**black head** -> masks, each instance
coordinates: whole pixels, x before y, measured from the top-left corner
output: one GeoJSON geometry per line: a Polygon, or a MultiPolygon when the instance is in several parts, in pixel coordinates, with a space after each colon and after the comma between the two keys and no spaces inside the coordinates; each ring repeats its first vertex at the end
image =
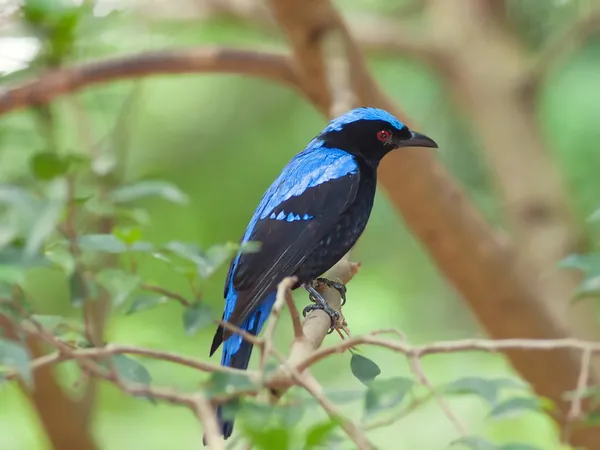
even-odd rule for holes
{"type": "Polygon", "coordinates": [[[392,150],[402,147],[421,147],[438,148],[437,144],[433,140],[426,136],[411,130],[386,111],[374,108],[356,108],[333,120],[329,124],[318,137],[329,147],[338,148],[361,157],[372,164],[377,165],[384,156],[392,150]]]}

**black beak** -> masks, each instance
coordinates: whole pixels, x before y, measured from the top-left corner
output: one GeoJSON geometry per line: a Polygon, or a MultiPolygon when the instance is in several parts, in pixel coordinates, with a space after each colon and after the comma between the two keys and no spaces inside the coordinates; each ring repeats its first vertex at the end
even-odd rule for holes
{"type": "Polygon", "coordinates": [[[439,148],[436,142],[430,138],[424,135],[414,131],[410,130],[410,138],[406,139],[402,139],[401,141],[397,143],[398,147],[418,147],[435,148],[439,148]]]}

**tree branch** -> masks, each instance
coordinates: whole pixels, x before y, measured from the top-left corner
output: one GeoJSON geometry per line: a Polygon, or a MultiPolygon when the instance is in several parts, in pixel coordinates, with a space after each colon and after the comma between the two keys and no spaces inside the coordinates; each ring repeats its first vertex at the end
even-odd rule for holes
{"type": "Polygon", "coordinates": [[[144,53],[85,63],[77,66],[47,72],[38,78],[27,83],[0,91],[0,115],[25,107],[47,103],[61,96],[95,84],[118,80],[162,74],[207,73],[227,73],[259,77],[278,81],[294,87],[298,86],[297,80],[284,54],[218,47],[200,47],[183,50],[176,50],[144,53]]]}

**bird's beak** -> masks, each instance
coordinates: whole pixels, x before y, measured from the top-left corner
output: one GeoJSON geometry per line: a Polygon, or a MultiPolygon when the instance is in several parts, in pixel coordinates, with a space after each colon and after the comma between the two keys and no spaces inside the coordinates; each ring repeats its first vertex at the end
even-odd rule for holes
{"type": "Polygon", "coordinates": [[[416,147],[439,148],[436,142],[427,136],[411,130],[410,133],[410,138],[406,139],[403,139],[399,142],[397,144],[398,147],[416,147]]]}

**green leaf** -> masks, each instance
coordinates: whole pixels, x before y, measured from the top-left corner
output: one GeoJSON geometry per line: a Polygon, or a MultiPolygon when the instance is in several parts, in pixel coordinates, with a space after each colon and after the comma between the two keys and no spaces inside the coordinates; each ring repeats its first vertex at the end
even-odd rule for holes
{"type": "Polygon", "coordinates": [[[370,418],[382,411],[390,410],[400,404],[414,385],[414,380],[402,377],[395,377],[387,379],[376,379],[370,382],[365,397],[365,411],[364,409],[365,418],[370,418]]]}
{"type": "Polygon", "coordinates": [[[42,208],[28,234],[24,252],[27,257],[32,257],[38,253],[44,242],[55,230],[59,222],[66,203],[68,192],[67,182],[63,179],[57,179],[48,184],[46,194],[46,201],[43,203],[42,208]]]}
{"type": "Polygon", "coordinates": [[[353,353],[350,364],[353,375],[362,383],[366,385],[375,379],[381,372],[380,368],[376,363],[369,359],[356,353],[353,353]]]}
{"type": "Polygon", "coordinates": [[[130,246],[140,241],[142,237],[142,230],[138,227],[128,227],[122,228],[117,226],[113,231],[113,233],[116,237],[129,246],[130,246]]]}
{"type": "Polygon", "coordinates": [[[40,180],[50,180],[63,175],[68,171],[70,164],[69,160],[61,158],[60,156],[53,152],[39,152],[41,153],[34,154],[30,160],[30,169],[35,177],[40,180]]]}
{"type": "Polygon", "coordinates": [[[256,389],[256,387],[247,375],[219,372],[214,372],[206,383],[206,393],[208,397],[213,397],[225,394],[232,395],[239,392],[243,392],[256,389]]]}
{"type": "Polygon", "coordinates": [[[334,421],[326,421],[328,422],[319,423],[309,428],[306,435],[306,439],[304,445],[303,450],[311,450],[316,448],[322,445],[326,444],[333,431],[339,424],[338,422],[334,421]]]}
{"type": "Polygon", "coordinates": [[[136,360],[124,355],[116,355],[112,357],[112,362],[119,378],[125,381],[148,385],[152,382],[152,378],[149,372],[141,363],[136,360]]]}
{"type": "Polygon", "coordinates": [[[128,245],[117,237],[111,234],[92,234],[79,237],[79,247],[83,250],[117,254],[130,251],[149,252],[153,250],[152,244],[145,242],[136,242],[132,245],[128,245]]]}
{"type": "Polygon", "coordinates": [[[83,330],[83,326],[77,320],[56,315],[41,315],[35,314],[31,317],[38,322],[46,329],[50,331],[57,336],[61,336],[71,331],[80,332],[83,330]]]}
{"type": "Polygon", "coordinates": [[[4,366],[15,370],[20,376],[27,386],[32,387],[33,383],[33,378],[30,366],[30,356],[26,347],[14,341],[5,339],[0,337],[0,366],[4,366]]]}
{"type": "Polygon", "coordinates": [[[214,318],[211,308],[203,302],[198,301],[185,309],[183,313],[183,324],[187,335],[193,335],[200,330],[213,323],[214,318]]]}
{"type": "Polygon", "coordinates": [[[497,401],[499,392],[498,385],[493,380],[475,377],[466,377],[455,381],[446,386],[443,391],[448,394],[473,394],[481,397],[491,404],[495,404],[497,401]]]}
{"type": "Polygon", "coordinates": [[[88,295],[88,291],[87,291],[89,287],[88,283],[79,272],[73,272],[69,278],[69,282],[70,296],[71,304],[75,307],[81,307],[85,301],[85,300],[88,295]]]}
{"type": "Polygon", "coordinates": [[[442,391],[446,394],[468,394],[477,395],[493,405],[497,403],[500,393],[504,389],[518,389],[522,390],[527,388],[524,384],[508,378],[495,378],[493,379],[477,377],[465,377],[454,381],[444,387],[442,391]]]}
{"type": "Polygon", "coordinates": [[[600,274],[595,273],[593,274],[589,274],[578,286],[574,296],[573,301],[580,300],[584,298],[600,296],[600,274]]]}
{"type": "Polygon", "coordinates": [[[135,274],[132,274],[120,269],[104,269],[98,273],[96,278],[99,283],[106,288],[111,295],[114,307],[120,306],[133,292],[139,285],[141,280],[139,276],[135,274]]]}
{"type": "Polygon", "coordinates": [[[587,221],[590,222],[595,222],[600,221],[600,208],[598,208],[588,217],[587,221]]]}
{"type": "Polygon", "coordinates": [[[525,443],[513,443],[497,444],[478,436],[467,436],[452,442],[452,446],[458,445],[473,450],[539,450],[538,448],[525,443]]]}
{"type": "Polygon", "coordinates": [[[151,309],[160,304],[166,303],[168,300],[168,298],[164,296],[149,294],[143,294],[135,298],[128,309],[125,314],[128,315],[151,309]]]}
{"type": "Polygon", "coordinates": [[[520,413],[527,410],[538,412],[542,410],[539,399],[532,397],[514,397],[496,405],[489,414],[490,417],[497,418],[509,416],[520,413]]]}
{"type": "Polygon", "coordinates": [[[215,271],[225,263],[229,261],[239,246],[236,244],[227,243],[225,244],[220,244],[214,245],[207,250],[205,257],[201,259],[201,264],[198,265],[198,271],[200,276],[204,278],[210,277],[215,271]]]}
{"type": "Polygon", "coordinates": [[[568,256],[559,262],[558,265],[559,268],[574,269],[580,270],[587,273],[591,272],[595,272],[600,273],[600,254],[573,254],[568,256]]]}
{"type": "Polygon", "coordinates": [[[585,417],[577,424],[584,427],[596,427],[600,426],[600,411],[593,411],[585,416],[585,417]]]}
{"type": "Polygon", "coordinates": [[[245,427],[245,432],[256,449],[257,448],[263,450],[286,450],[290,449],[291,439],[291,434],[289,428],[279,427],[272,427],[268,428],[260,427],[245,427]]]}
{"type": "Polygon", "coordinates": [[[111,253],[123,253],[128,249],[126,244],[114,235],[110,234],[91,234],[89,235],[84,235],[79,238],[78,245],[83,250],[111,253]]]}
{"type": "MultiPolygon", "coordinates": [[[[331,401],[337,404],[344,404],[355,401],[364,399],[364,395],[365,395],[363,390],[342,390],[336,389],[334,390],[326,390],[325,393],[327,398],[331,401]]],[[[313,399],[310,396],[309,399],[313,399]]]]}
{"type": "Polygon", "coordinates": [[[179,204],[187,204],[189,200],[185,194],[174,185],[168,182],[155,180],[156,181],[142,181],[129,185],[120,187],[114,190],[110,195],[111,200],[116,203],[128,202],[138,200],[145,197],[159,197],[171,202],[179,204]]]}
{"type": "Polygon", "coordinates": [[[61,246],[54,246],[50,249],[47,249],[44,253],[45,257],[56,266],[62,269],[66,275],[70,275],[74,272],[75,268],[75,260],[72,255],[65,247],[61,246]]]}

